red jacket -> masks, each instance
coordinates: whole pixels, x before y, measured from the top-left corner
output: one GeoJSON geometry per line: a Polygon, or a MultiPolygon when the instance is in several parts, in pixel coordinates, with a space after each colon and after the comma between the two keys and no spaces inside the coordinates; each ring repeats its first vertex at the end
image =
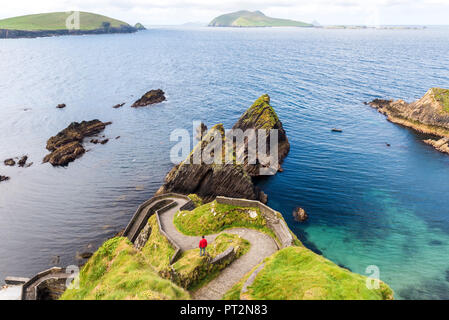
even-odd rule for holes
{"type": "Polygon", "coordinates": [[[207,241],[204,237],[204,239],[201,239],[199,243],[199,247],[202,248],[206,248],[208,244],[207,245],[207,241]]]}

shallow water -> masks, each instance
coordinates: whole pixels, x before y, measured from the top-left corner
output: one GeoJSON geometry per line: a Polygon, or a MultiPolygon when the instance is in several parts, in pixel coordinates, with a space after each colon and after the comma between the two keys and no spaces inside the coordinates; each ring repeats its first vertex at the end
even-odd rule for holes
{"type": "Polygon", "coordinates": [[[192,129],[192,120],[202,120],[210,126],[222,121],[228,129],[255,99],[263,93],[269,93],[287,132],[292,148],[283,166],[286,171],[259,183],[269,196],[269,204],[283,213],[290,226],[309,247],[337,263],[363,275],[368,265],[378,265],[382,279],[392,286],[398,299],[422,298],[449,299],[449,156],[437,152],[422,142],[422,137],[405,128],[387,122],[384,117],[362,103],[376,97],[401,98],[410,101],[420,97],[432,86],[449,87],[449,29],[403,30],[371,30],[259,29],[159,28],[128,35],[110,35],[8,40],[0,40],[0,160],[28,153],[34,165],[25,169],[0,166],[0,174],[10,176],[11,180],[0,185],[0,280],[8,275],[29,276],[52,265],[52,258],[59,255],[63,266],[74,263],[77,251],[93,250],[105,239],[124,227],[139,204],[151,196],[161,184],[166,173],[171,167],[169,133],[176,128],[192,129]],[[96,119],[114,122],[104,132],[112,140],[106,145],[88,145],[90,151],[67,168],[56,168],[40,163],[45,154],[46,140],[73,121],[96,119]],[[160,87],[166,91],[168,100],[162,104],[140,109],[131,109],[129,105],[147,90],[160,87]],[[295,206],[305,207],[311,219],[303,225],[294,223],[291,214],[295,206]],[[111,109],[114,104],[128,102],[122,109],[111,109]],[[66,102],[67,109],[57,110],[55,105],[66,102]],[[343,128],[343,133],[331,133],[333,127],[343,128]]]}

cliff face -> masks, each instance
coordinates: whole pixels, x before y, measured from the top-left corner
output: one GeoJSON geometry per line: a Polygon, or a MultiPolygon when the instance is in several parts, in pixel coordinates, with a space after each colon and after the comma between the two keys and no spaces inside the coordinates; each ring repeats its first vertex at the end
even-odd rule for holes
{"type": "Polygon", "coordinates": [[[32,31],[22,30],[4,29],[0,29],[0,39],[5,38],[26,38],[49,37],[55,36],[74,35],[87,35],[98,34],[121,33],[133,33],[142,30],[131,26],[123,25],[119,27],[100,28],[92,30],[70,30],[66,29],[56,30],[42,30],[32,31]]]}
{"type": "MultiPolygon", "coordinates": [[[[200,141],[186,160],[173,168],[166,176],[164,185],[158,190],[157,194],[172,192],[187,194],[195,193],[207,200],[213,199],[217,196],[224,196],[238,198],[244,198],[252,200],[258,200],[267,203],[267,196],[254,185],[252,178],[259,175],[260,163],[254,164],[248,164],[246,152],[244,157],[245,161],[241,163],[236,162],[236,151],[235,146],[229,150],[224,147],[230,143],[226,140],[224,126],[220,124],[213,127],[200,141]],[[195,155],[202,154],[209,146],[214,137],[222,139],[222,156],[221,161],[211,164],[207,164],[203,161],[198,164],[194,160],[195,155]]],[[[263,129],[267,130],[274,129],[279,129],[279,162],[284,159],[290,148],[285,132],[273,108],[269,105],[270,99],[268,95],[263,95],[243,115],[235,125],[233,129],[263,129]]],[[[269,134],[266,140],[270,140],[269,134]]]]}
{"type": "Polygon", "coordinates": [[[220,124],[213,127],[196,146],[188,158],[183,162],[173,168],[166,176],[164,185],[158,190],[157,195],[169,192],[185,194],[196,194],[206,200],[212,200],[218,195],[256,200],[263,200],[264,196],[259,189],[255,187],[249,175],[247,174],[242,165],[237,165],[233,163],[226,163],[224,156],[220,163],[207,164],[203,162],[200,164],[195,164],[194,157],[195,154],[202,154],[209,144],[212,136],[217,136],[225,141],[223,125],[220,124]]]}
{"type": "Polygon", "coordinates": [[[389,121],[409,127],[421,133],[431,134],[444,138],[440,140],[425,140],[425,142],[432,145],[440,151],[449,152],[449,147],[447,144],[449,136],[449,90],[438,88],[432,88],[420,99],[412,103],[408,103],[402,100],[397,101],[376,99],[369,104],[380,112],[386,115],[389,121]]]}
{"type": "MultiPolygon", "coordinates": [[[[234,125],[232,129],[240,129],[244,131],[248,129],[266,130],[267,134],[266,144],[268,153],[271,149],[270,140],[270,130],[274,129],[278,131],[278,163],[281,164],[290,150],[290,145],[282,124],[273,108],[270,104],[270,98],[268,95],[264,95],[255,101],[255,102],[241,117],[234,125]]],[[[263,167],[260,163],[259,159],[257,159],[257,164],[248,164],[248,149],[245,145],[244,155],[245,153],[244,168],[248,174],[253,177],[260,175],[260,169],[263,167]]],[[[243,150],[237,150],[237,152],[241,152],[243,150]]]]}

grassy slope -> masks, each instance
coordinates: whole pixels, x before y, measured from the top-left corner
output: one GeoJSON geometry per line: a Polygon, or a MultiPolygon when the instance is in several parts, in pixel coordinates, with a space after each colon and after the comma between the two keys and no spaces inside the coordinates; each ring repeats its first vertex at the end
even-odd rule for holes
{"type": "Polygon", "coordinates": [[[276,237],[272,230],[267,227],[267,223],[261,214],[259,208],[245,208],[229,205],[220,204],[215,201],[213,201],[197,208],[191,211],[183,211],[179,212],[175,215],[174,224],[179,231],[187,235],[196,236],[206,235],[218,233],[226,229],[241,227],[255,229],[266,233],[276,239],[276,237]],[[254,211],[258,214],[256,218],[251,218],[248,211],[254,211]]]}
{"type": "Polygon", "coordinates": [[[104,243],[83,268],[80,274],[80,289],[68,289],[61,297],[62,300],[145,300],[188,299],[189,295],[185,290],[179,287],[170,281],[162,278],[151,268],[149,268],[143,257],[132,246],[126,238],[114,238],[104,243]]]}
{"type": "MultiPolygon", "coordinates": [[[[336,265],[323,257],[318,255],[303,247],[289,247],[278,252],[266,260],[266,264],[256,277],[247,294],[247,298],[254,299],[279,300],[384,300],[393,298],[393,291],[382,281],[379,289],[370,290],[366,286],[366,277],[351,272],[336,265]]],[[[240,291],[249,274],[225,295],[224,299],[241,299],[240,291]]]]}
{"type": "MultiPolygon", "coordinates": [[[[44,30],[59,30],[66,29],[66,20],[72,13],[60,12],[55,12],[53,13],[46,13],[29,15],[4,19],[0,21],[0,29],[23,30],[31,31],[44,30]]],[[[100,15],[86,12],[80,12],[80,26],[81,30],[90,30],[102,28],[102,22],[109,22],[112,27],[119,27],[122,25],[129,25],[125,22],[100,15]]]]}
{"type": "Polygon", "coordinates": [[[227,264],[213,265],[207,263],[208,259],[213,258],[233,245],[237,258],[246,253],[250,246],[249,242],[235,235],[221,234],[208,248],[209,257],[199,257],[199,249],[191,250],[184,252],[179,260],[170,268],[169,261],[175,251],[166,238],[160,234],[155,217],[153,216],[148,220],[152,230],[147,243],[141,251],[136,250],[126,238],[114,238],[105,242],[83,268],[80,274],[79,289],[71,289],[66,291],[60,299],[65,300],[163,300],[176,300],[189,299],[190,295],[184,288],[191,290],[196,289],[213,279],[227,264]],[[175,278],[171,277],[174,270],[177,274],[175,278]]]}
{"type": "Polygon", "coordinates": [[[435,96],[435,98],[442,106],[444,111],[449,112],[449,89],[435,88],[432,89],[435,96]]]}
{"type": "Polygon", "coordinates": [[[239,11],[233,13],[222,15],[214,19],[210,24],[211,25],[225,26],[242,27],[276,27],[285,26],[304,27],[308,27],[312,25],[303,22],[285,19],[281,19],[268,17],[259,11],[252,12],[246,11],[239,11]]]}

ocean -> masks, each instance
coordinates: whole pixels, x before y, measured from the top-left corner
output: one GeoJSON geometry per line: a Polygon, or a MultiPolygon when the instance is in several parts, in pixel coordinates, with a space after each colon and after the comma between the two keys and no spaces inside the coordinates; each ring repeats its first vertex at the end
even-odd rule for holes
{"type": "Polygon", "coordinates": [[[269,196],[269,205],[282,212],[289,226],[307,247],[340,265],[365,276],[369,266],[378,266],[382,280],[394,289],[396,299],[449,299],[449,155],[440,153],[421,141],[426,138],[406,128],[388,122],[383,115],[362,103],[377,98],[400,98],[410,102],[423,96],[430,87],[449,87],[449,28],[429,28],[422,30],[343,30],[284,28],[249,29],[159,27],[132,34],[124,34],[0,40],[0,174],[10,176],[12,180],[0,183],[0,284],[6,276],[30,276],[53,265],[59,255],[61,267],[77,263],[77,252],[93,251],[106,239],[124,228],[138,206],[154,194],[173,165],[170,160],[170,133],[177,128],[192,130],[192,122],[200,120],[211,126],[222,122],[228,129],[261,94],[268,93],[290,139],[291,150],[283,165],[285,172],[259,180],[258,184],[269,196]],[[113,122],[103,133],[111,139],[107,145],[85,144],[89,152],[64,169],[42,164],[47,139],[73,122],[93,119],[113,122]],[[129,106],[148,90],[159,88],[166,92],[167,102],[135,110],[129,106]],[[3,167],[3,159],[25,155],[34,163],[30,168],[3,167]],[[292,211],[297,206],[303,207],[311,217],[304,225],[293,221],[292,211]],[[118,110],[111,107],[122,101],[127,104],[118,110]],[[68,105],[64,110],[55,109],[60,102],[68,105]],[[333,127],[343,129],[342,133],[330,132],[333,127]]]}

